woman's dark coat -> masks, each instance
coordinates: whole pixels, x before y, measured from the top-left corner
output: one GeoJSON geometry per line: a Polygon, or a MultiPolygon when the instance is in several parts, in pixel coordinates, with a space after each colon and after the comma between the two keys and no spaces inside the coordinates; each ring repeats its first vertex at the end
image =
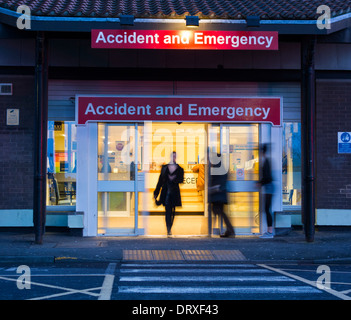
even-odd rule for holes
{"type": "Polygon", "coordinates": [[[184,170],[177,163],[177,167],[173,173],[171,174],[176,176],[171,182],[168,176],[169,176],[169,172],[168,165],[163,165],[161,171],[156,188],[154,192],[154,196],[156,200],[161,190],[160,199],[156,202],[165,206],[167,203],[173,207],[178,206],[182,206],[180,191],[179,187],[179,183],[183,183],[184,177],[184,170]],[[167,196],[168,193],[168,198],[167,196]]]}
{"type": "MultiPolygon", "coordinates": [[[[209,202],[212,203],[221,203],[226,204],[228,203],[227,198],[227,173],[219,175],[220,174],[212,174],[210,175],[209,184],[209,202]],[[211,188],[218,185],[220,185],[219,190],[220,191],[216,192],[211,191],[211,188]]],[[[213,168],[221,166],[219,165],[221,164],[212,166],[213,168]]]]}

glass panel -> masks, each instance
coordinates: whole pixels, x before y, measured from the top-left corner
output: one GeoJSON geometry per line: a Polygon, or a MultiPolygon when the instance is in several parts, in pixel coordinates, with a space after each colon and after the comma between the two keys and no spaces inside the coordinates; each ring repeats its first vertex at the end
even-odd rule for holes
{"type": "Polygon", "coordinates": [[[283,138],[282,180],[283,184],[283,205],[301,205],[301,124],[296,122],[290,122],[288,123],[284,123],[283,138]]]}
{"type": "Polygon", "coordinates": [[[130,192],[98,192],[98,234],[102,235],[117,234],[125,233],[126,234],[130,234],[134,233],[134,193],[130,192]]]}
{"type": "Polygon", "coordinates": [[[229,171],[228,180],[259,180],[259,152],[258,147],[259,143],[258,126],[257,124],[246,125],[223,126],[223,136],[222,138],[223,142],[222,146],[224,155],[229,153],[229,171]]]}
{"type": "Polygon", "coordinates": [[[228,213],[230,219],[235,230],[237,234],[244,233],[259,233],[259,192],[240,192],[236,193],[228,193],[229,198],[228,213]]]}
{"type": "Polygon", "coordinates": [[[177,207],[175,220],[172,229],[172,234],[181,235],[208,234],[208,230],[207,217],[205,216],[204,191],[197,183],[199,175],[196,167],[199,163],[204,165],[206,156],[206,145],[207,141],[206,124],[180,123],[157,123],[145,122],[144,127],[143,143],[144,142],[143,150],[140,152],[144,161],[142,168],[145,181],[145,192],[139,195],[139,208],[140,216],[138,220],[139,228],[144,229],[145,234],[152,235],[159,235],[166,234],[164,206],[156,206],[153,197],[153,192],[156,188],[162,165],[170,162],[170,156],[172,151],[176,151],[177,155],[177,162],[184,170],[184,183],[180,184],[180,188],[182,200],[182,207],[177,207]]]}
{"type": "Polygon", "coordinates": [[[208,143],[209,151],[212,152],[216,153],[220,153],[220,125],[218,124],[211,124],[213,125],[209,125],[209,133],[208,137],[209,137],[208,143]]]}
{"type": "Polygon", "coordinates": [[[100,123],[98,126],[98,180],[134,180],[135,176],[134,171],[135,165],[133,152],[135,132],[134,125],[121,125],[100,123]]]}
{"type": "Polygon", "coordinates": [[[205,152],[206,132],[204,124],[195,124],[149,123],[145,125],[145,135],[147,131],[147,137],[145,138],[144,155],[145,159],[148,159],[148,168],[144,165],[144,169],[147,195],[144,198],[149,200],[141,202],[141,211],[145,211],[162,214],[164,213],[164,206],[155,206],[152,193],[156,187],[162,165],[170,162],[170,156],[172,151],[176,151],[177,155],[177,162],[184,170],[184,183],[180,185],[183,207],[177,207],[177,212],[195,213],[199,213],[203,214],[204,210],[203,194],[197,188],[198,173],[195,166],[200,163],[202,165],[205,161],[205,152]]]}
{"type": "Polygon", "coordinates": [[[48,121],[48,149],[47,166],[48,170],[47,189],[47,205],[66,205],[74,206],[76,203],[76,175],[77,153],[76,130],[75,122],[52,121],[48,121]]]}

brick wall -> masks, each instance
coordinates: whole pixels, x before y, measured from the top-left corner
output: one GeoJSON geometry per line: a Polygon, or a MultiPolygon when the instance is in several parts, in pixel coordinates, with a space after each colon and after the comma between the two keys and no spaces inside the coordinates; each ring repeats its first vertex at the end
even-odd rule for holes
{"type": "Polygon", "coordinates": [[[317,105],[316,116],[316,140],[317,144],[316,151],[316,209],[351,209],[351,154],[338,154],[337,143],[338,132],[351,132],[351,81],[339,80],[321,80],[317,82],[316,91],[316,101],[317,105]]]}
{"type": "Polygon", "coordinates": [[[33,153],[34,149],[34,111],[35,105],[34,76],[0,76],[0,83],[13,83],[13,96],[0,95],[0,195],[0,210],[5,209],[33,209],[33,185],[34,157],[33,153]],[[8,108],[14,108],[19,109],[19,126],[6,126],[6,113],[8,108]]]}

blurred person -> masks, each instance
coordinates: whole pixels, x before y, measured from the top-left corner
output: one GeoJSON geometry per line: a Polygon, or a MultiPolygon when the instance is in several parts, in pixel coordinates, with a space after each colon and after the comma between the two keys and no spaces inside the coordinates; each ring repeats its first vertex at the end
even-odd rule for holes
{"type": "MultiPolygon", "coordinates": [[[[134,160],[132,160],[130,163],[130,180],[133,181],[135,180],[135,164],[134,160]]],[[[133,155],[132,151],[131,153],[130,151],[130,159],[133,159],[133,155]]]]}
{"type": "Polygon", "coordinates": [[[274,191],[271,164],[270,160],[267,155],[268,148],[267,144],[264,144],[261,149],[262,155],[262,165],[261,169],[262,175],[260,180],[259,180],[258,184],[261,189],[264,196],[265,211],[267,223],[267,232],[260,236],[260,238],[273,238],[273,221],[272,217],[271,210],[272,199],[274,191]]]}
{"type": "Polygon", "coordinates": [[[196,164],[192,169],[192,170],[194,173],[198,173],[198,177],[196,183],[197,190],[198,192],[202,192],[204,190],[205,180],[205,167],[203,163],[198,163],[200,164],[196,164]]]}
{"type": "Polygon", "coordinates": [[[216,164],[214,160],[215,156],[210,157],[211,166],[210,170],[209,189],[208,187],[209,198],[208,196],[209,201],[212,205],[212,210],[215,215],[222,217],[224,221],[226,226],[226,230],[224,234],[220,235],[222,237],[235,237],[235,232],[233,227],[228,217],[224,211],[224,204],[228,204],[227,197],[227,186],[226,188],[227,180],[227,170],[223,170],[222,166],[221,155],[217,153],[217,158],[220,158],[220,159],[216,164]]]}
{"type": "Polygon", "coordinates": [[[175,207],[182,206],[181,197],[179,186],[179,183],[183,183],[184,177],[184,169],[176,163],[176,152],[172,152],[171,159],[169,163],[162,166],[161,171],[156,188],[154,191],[154,198],[158,206],[162,204],[165,208],[165,216],[167,231],[168,236],[172,235],[171,230],[174,221],[175,213],[175,207]],[[160,193],[159,201],[156,199],[160,193]]]}

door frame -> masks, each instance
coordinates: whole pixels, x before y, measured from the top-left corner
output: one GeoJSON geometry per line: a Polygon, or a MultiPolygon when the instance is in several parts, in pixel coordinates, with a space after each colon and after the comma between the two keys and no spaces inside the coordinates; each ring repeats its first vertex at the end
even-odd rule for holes
{"type": "MultiPolygon", "coordinates": [[[[266,144],[270,146],[268,155],[271,161],[274,188],[275,192],[272,201],[271,211],[273,216],[273,221],[275,221],[275,212],[279,212],[282,211],[282,162],[281,158],[282,152],[282,127],[274,127],[270,124],[258,123],[258,140],[259,146],[266,144]]],[[[247,180],[240,181],[228,180],[227,186],[228,188],[228,192],[259,192],[259,233],[261,234],[265,232],[267,228],[264,209],[264,199],[261,191],[257,188],[256,184],[259,180],[247,180]]],[[[220,123],[220,152],[223,153],[223,128],[226,127],[247,124],[249,123],[220,123]]],[[[212,214],[209,214],[209,218],[208,222],[210,235],[216,235],[219,233],[223,232],[223,218],[220,222],[219,230],[214,229],[212,225],[212,214]]],[[[209,203],[207,206],[209,212],[211,212],[211,206],[209,203]]],[[[261,153],[259,150],[259,161],[261,161],[261,153]]]]}
{"type": "MultiPolygon", "coordinates": [[[[135,181],[124,181],[125,185],[123,186],[117,184],[112,187],[112,183],[105,181],[98,181],[97,163],[98,147],[98,122],[89,122],[85,125],[77,125],[77,196],[76,211],[84,213],[83,224],[83,236],[97,236],[98,228],[97,220],[98,216],[98,199],[97,195],[98,191],[112,191],[134,192],[134,230],[129,233],[122,233],[121,235],[135,236],[143,234],[143,229],[138,229],[138,193],[143,191],[143,186],[145,182],[142,178],[143,173],[138,174],[138,146],[139,136],[138,123],[134,122],[135,134],[134,148],[135,168],[135,181]]],[[[272,213],[282,210],[282,162],[281,158],[282,152],[282,127],[274,127],[269,124],[259,123],[259,144],[268,143],[271,145],[270,154],[274,179],[275,192],[272,203],[272,213]]],[[[262,196],[260,193],[260,233],[264,232],[266,227],[263,210],[262,201],[262,196]]],[[[241,181],[240,185],[241,190],[252,190],[255,181],[241,181]]],[[[208,228],[210,236],[212,234],[211,215],[208,214],[209,220],[208,228]]],[[[220,124],[220,141],[222,141],[222,127],[228,124],[220,124]]],[[[209,209],[205,202],[205,211],[209,209]]],[[[233,181],[228,184],[230,188],[231,184],[237,181],[233,181]]],[[[121,125],[126,125],[122,122],[121,125]]]]}
{"type": "MultiPolygon", "coordinates": [[[[112,181],[98,180],[98,122],[90,122],[85,125],[78,125],[77,130],[77,157],[78,161],[77,170],[77,199],[76,212],[84,212],[83,225],[83,236],[98,236],[98,192],[134,192],[134,228],[120,229],[121,233],[105,234],[104,236],[112,235],[115,236],[135,236],[140,234],[144,231],[138,229],[138,192],[142,191],[139,186],[138,163],[138,123],[131,123],[132,130],[134,130],[135,134],[133,150],[134,150],[134,163],[135,177],[134,181],[112,181]]],[[[126,125],[124,122],[119,125],[126,125]]]]}

